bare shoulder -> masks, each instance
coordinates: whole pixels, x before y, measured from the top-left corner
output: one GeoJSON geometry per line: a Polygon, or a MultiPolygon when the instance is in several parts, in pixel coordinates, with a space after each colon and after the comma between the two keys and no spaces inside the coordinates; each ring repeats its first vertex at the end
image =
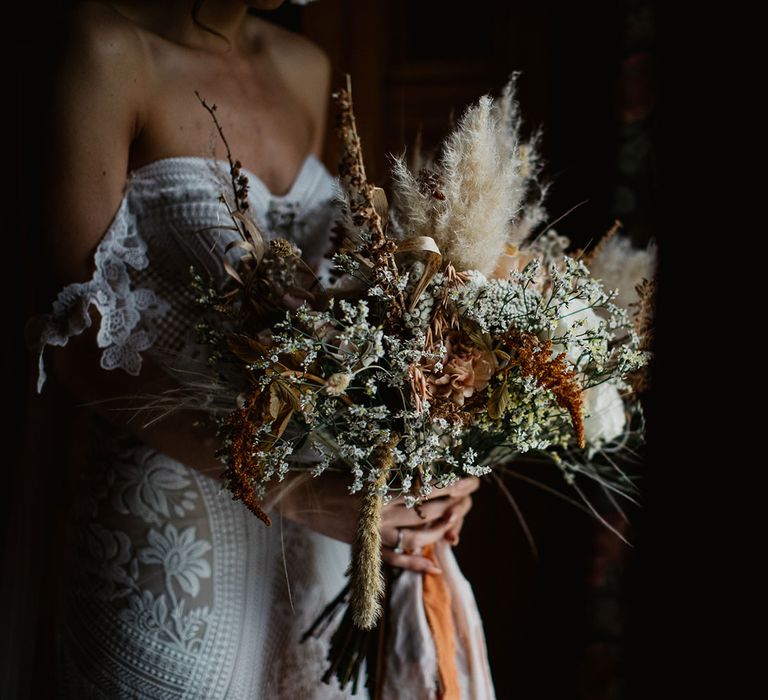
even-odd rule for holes
{"type": "Polygon", "coordinates": [[[105,3],[81,0],[70,7],[63,16],[63,25],[61,29],[61,41],[57,58],[61,63],[61,68],[67,70],[81,66],[86,69],[85,73],[91,77],[95,72],[111,73],[113,84],[121,85],[126,90],[136,83],[137,78],[144,77],[148,65],[146,44],[137,25],[105,3]]]}
{"type": "Polygon", "coordinates": [[[331,61],[327,51],[314,41],[307,37],[275,25],[271,25],[266,33],[270,55],[278,66],[295,94],[306,101],[308,106],[313,112],[324,109],[328,99],[331,71],[331,61]]]}
{"type": "Polygon", "coordinates": [[[105,3],[83,0],[74,4],[63,14],[59,43],[54,55],[55,64],[52,69],[57,72],[56,84],[79,95],[85,101],[105,93],[112,94],[112,105],[128,112],[135,133],[145,105],[147,80],[150,74],[150,63],[147,45],[137,25],[105,3]]]}
{"type": "Polygon", "coordinates": [[[307,83],[310,77],[316,77],[330,72],[331,66],[330,58],[326,50],[314,41],[307,37],[276,25],[269,25],[268,37],[273,56],[284,66],[295,72],[298,79],[303,74],[307,83]]]}

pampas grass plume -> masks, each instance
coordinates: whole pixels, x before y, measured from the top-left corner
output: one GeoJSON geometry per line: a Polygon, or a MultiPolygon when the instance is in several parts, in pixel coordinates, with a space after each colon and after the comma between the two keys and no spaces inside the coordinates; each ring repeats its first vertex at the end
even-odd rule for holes
{"type": "Polygon", "coordinates": [[[514,71],[498,99],[485,94],[474,104],[467,108],[455,128],[443,142],[436,161],[417,152],[412,160],[420,166],[418,174],[408,168],[404,155],[393,157],[391,170],[394,206],[407,236],[431,236],[439,246],[445,262],[451,262],[457,270],[476,269],[486,275],[491,274],[507,244],[521,242],[546,215],[542,205],[546,188],[541,189],[539,201],[532,205],[526,204],[530,184],[537,181],[541,165],[538,149],[539,131],[526,143],[519,142],[520,112],[515,96],[519,71],[514,71]],[[425,176],[430,178],[430,187],[424,187],[425,176]]]}

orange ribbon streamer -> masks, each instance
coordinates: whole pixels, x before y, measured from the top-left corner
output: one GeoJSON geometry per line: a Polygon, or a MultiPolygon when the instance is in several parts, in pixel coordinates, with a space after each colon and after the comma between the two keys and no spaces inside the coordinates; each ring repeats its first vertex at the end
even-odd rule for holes
{"type": "MultiPolygon", "coordinates": [[[[438,694],[439,700],[461,700],[456,659],[456,636],[451,607],[451,594],[443,574],[426,574],[422,575],[423,585],[423,599],[426,616],[431,629],[435,645],[439,674],[443,690],[442,694],[438,694]]],[[[433,554],[433,544],[423,546],[422,554],[430,558],[438,565],[433,554]]]]}

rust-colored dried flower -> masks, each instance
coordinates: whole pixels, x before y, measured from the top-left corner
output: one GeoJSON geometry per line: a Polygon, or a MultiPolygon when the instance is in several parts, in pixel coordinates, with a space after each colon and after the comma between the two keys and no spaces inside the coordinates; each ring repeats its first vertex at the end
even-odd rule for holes
{"type": "Polygon", "coordinates": [[[271,527],[271,518],[261,507],[252,484],[253,478],[258,475],[259,469],[252,457],[253,448],[259,423],[254,420],[254,405],[261,397],[261,391],[254,386],[245,397],[240,407],[229,414],[225,422],[231,440],[228,451],[230,460],[225,475],[234,500],[241,500],[249,510],[267,525],[271,527]]]}
{"type": "Polygon", "coordinates": [[[604,234],[595,247],[587,251],[580,249],[573,255],[576,259],[580,258],[589,267],[609,242],[616,236],[623,227],[622,223],[619,219],[615,219],[614,223],[608,231],[604,234]]]}
{"type": "Polygon", "coordinates": [[[568,364],[565,352],[552,357],[552,340],[541,341],[534,335],[527,333],[518,333],[513,343],[516,354],[510,366],[518,366],[524,375],[533,377],[539,385],[551,390],[559,405],[568,411],[571,417],[579,446],[583,448],[585,444],[582,405],[582,387],[578,381],[576,371],[568,364]]]}

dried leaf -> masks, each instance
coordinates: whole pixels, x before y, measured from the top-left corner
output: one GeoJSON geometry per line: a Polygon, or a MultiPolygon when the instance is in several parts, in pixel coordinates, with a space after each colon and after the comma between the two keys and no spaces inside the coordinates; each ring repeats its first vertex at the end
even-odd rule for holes
{"type": "Polygon", "coordinates": [[[504,368],[508,364],[511,359],[511,355],[499,348],[495,348],[494,352],[499,360],[500,360],[499,364],[500,368],[504,368]]]}
{"type": "Polygon", "coordinates": [[[227,338],[228,347],[233,354],[244,362],[248,363],[252,363],[264,357],[268,354],[267,349],[263,344],[246,335],[238,334],[230,334],[227,338]]]}
{"type": "Polygon", "coordinates": [[[257,263],[261,261],[265,251],[265,246],[264,237],[253,219],[239,211],[233,212],[233,217],[237,219],[243,223],[247,232],[247,237],[246,242],[251,244],[251,251],[257,263]]]}
{"type": "Polygon", "coordinates": [[[389,207],[385,191],[380,187],[373,187],[373,201],[374,207],[382,222],[386,222],[388,219],[388,211],[389,207]]]}
{"type": "Polygon", "coordinates": [[[292,410],[299,410],[301,395],[299,388],[280,382],[276,382],[272,385],[276,385],[283,401],[291,406],[292,410]]]}
{"type": "Polygon", "coordinates": [[[504,414],[508,407],[510,402],[510,395],[506,379],[495,387],[491,394],[487,407],[488,414],[492,419],[497,420],[504,414]]]}
{"type": "Polygon", "coordinates": [[[294,412],[292,408],[286,407],[276,421],[276,428],[274,423],[273,428],[272,435],[274,435],[274,440],[277,440],[283,433],[287,427],[294,412]]]}
{"type": "Polygon", "coordinates": [[[268,414],[273,420],[277,419],[284,404],[283,400],[279,395],[279,391],[275,381],[269,385],[269,400],[266,408],[268,414]]]}
{"type": "Polygon", "coordinates": [[[223,267],[227,274],[237,281],[242,287],[246,286],[241,277],[237,271],[228,261],[224,260],[223,263],[223,267]]]}
{"type": "Polygon", "coordinates": [[[413,291],[412,296],[407,308],[408,311],[412,311],[427,285],[434,275],[440,268],[442,261],[442,256],[438,247],[433,238],[426,236],[414,236],[401,241],[397,244],[396,255],[401,253],[410,252],[424,254],[426,258],[424,271],[421,278],[413,291]]]}

